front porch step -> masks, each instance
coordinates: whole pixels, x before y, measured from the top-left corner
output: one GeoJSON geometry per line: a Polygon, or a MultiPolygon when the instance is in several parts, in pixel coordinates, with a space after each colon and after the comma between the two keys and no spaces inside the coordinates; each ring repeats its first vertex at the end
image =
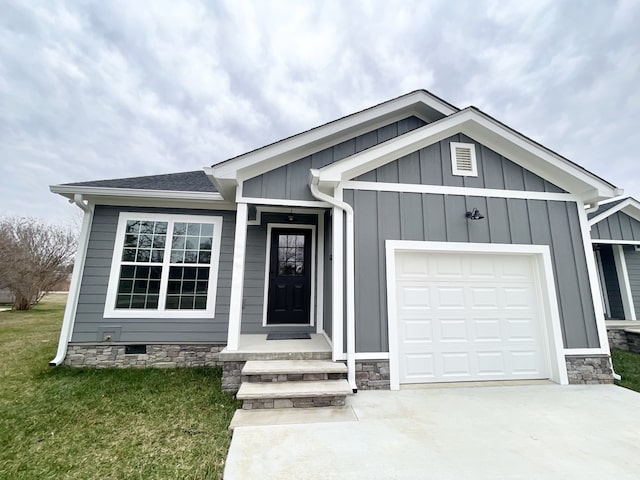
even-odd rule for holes
{"type": "Polygon", "coordinates": [[[330,374],[347,374],[347,368],[345,364],[337,362],[318,360],[273,360],[271,361],[247,361],[242,370],[242,375],[297,375],[330,374]]]}
{"type": "Polygon", "coordinates": [[[300,408],[338,406],[345,405],[346,396],[353,394],[346,380],[326,380],[322,381],[291,381],[285,382],[251,383],[243,382],[235,398],[243,401],[243,409],[249,410],[267,408],[289,408],[293,407],[300,408]]]}

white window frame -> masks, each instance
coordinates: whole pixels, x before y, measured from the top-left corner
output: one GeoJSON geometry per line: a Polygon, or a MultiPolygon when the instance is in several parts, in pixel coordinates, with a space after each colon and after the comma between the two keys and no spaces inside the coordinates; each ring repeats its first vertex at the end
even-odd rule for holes
{"type": "MultiPolygon", "coordinates": [[[[215,318],[215,309],[223,216],[210,216],[171,214],[160,214],[136,212],[121,212],[119,216],[113,253],[106,299],[104,309],[104,318],[215,318]],[[126,225],[128,220],[155,221],[162,221],[168,224],[164,258],[162,264],[162,272],[159,297],[159,304],[157,309],[115,309],[126,229],[126,225]],[[198,310],[165,309],[168,276],[170,264],[170,248],[172,244],[173,229],[175,222],[212,223],[214,227],[206,309],[198,310]]],[[[183,264],[188,267],[193,264],[183,264]]]]}
{"type": "Polygon", "coordinates": [[[471,143],[450,142],[450,149],[452,165],[452,174],[458,176],[471,176],[476,177],[478,176],[477,165],[476,153],[475,148],[475,144],[471,143]],[[464,170],[460,170],[457,168],[456,153],[455,154],[456,148],[467,148],[470,150],[471,162],[471,171],[464,170]]]}

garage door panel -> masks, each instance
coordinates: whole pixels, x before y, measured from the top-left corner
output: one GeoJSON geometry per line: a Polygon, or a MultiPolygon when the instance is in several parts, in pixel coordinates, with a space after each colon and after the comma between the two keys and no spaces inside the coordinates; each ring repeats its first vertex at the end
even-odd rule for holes
{"type": "Polygon", "coordinates": [[[525,255],[464,254],[460,255],[445,253],[403,252],[397,254],[397,284],[400,366],[400,383],[543,378],[548,378],[545,339],[543,334],[540,301],[532,258],[525,255]],[[428,270],[423,275],[414,265],[420,265],[428,270]]]}

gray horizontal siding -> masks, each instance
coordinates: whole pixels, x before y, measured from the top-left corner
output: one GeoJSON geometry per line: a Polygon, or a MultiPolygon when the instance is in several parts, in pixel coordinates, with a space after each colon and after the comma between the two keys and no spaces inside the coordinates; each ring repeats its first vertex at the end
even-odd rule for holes
{"type": "Polygon", "coordinates": [[[91,230],[71,342],[94,342],[102,340],[97,337],[104,326],[120,327],[121,334],[118,340],[122,342],[215,342],[226,343],[227,337],[232,264],[235,224],[235,212],[230,211],[138,208],[97,206],[95,212],[91,230]],[[216,298],[215,319],[187,319],[183,318],[163,319],[139,319],[107,318],[103,317],[118,219],[120,211],[156,213],[223,216],[223,223],[216,298]]]}
{"type": "Polygon", "coordinates": [[[353,180],[360,181],[436,185],[463,187],[549,192],[559,193],[564,191],[551,183],[525,169],[508,159],[462,134],[458,134],[426,147],[357,177],[353,180]],[[474,143],[475,145],[478,177],[452,175],[450,142],[474,143]]]}
{"type": "Polygon", "coordinates": [[[309,172],[310,168],[320,168],[393,138],[425,125],[425,121],[413,116],[356,137],[303,158],[243,182],[243,196],[254,198],[288,199],[303,200],[315,200],[308,189],[309,172]]]}
{"type": "Polygon", "coordinates": [[[640,252],[635,251],[634,246],[624,246],[624,253],[630,286],[637,319],[640,319],[640,252]]]}
{"type": "MultiPolygon", "coordinates": [[[[262,213],[260,225],[248,225],[247,230],[242,316],[241,323],[241,334],[256,334],[265,333],[265,328],[262,324],[263,320],[265,270],[267,238],[267,224],[272,223],[287,224],[288,214],[262,213]]],[[[296,224],[317,225],[317,215],[296,215],[296,224]]],[[[269,330],[283,329],[289,331],[312,331],[313,327],[293,326],[281,328],[269,326],[269,330]]]]}
{"type": "Polygon", "coordinates": [[[568,348],[599,347],[595,317],[579,223],[577,208],[574,203],[547,201],[386,192],[345,191],[344,199],[355,208],[356,300],[357,351],[388,351],[386,289],[385,240],[408,240],[549,245],[554,267],[564,344],[568,348]],[[468,221],[463,214],[475,206],[487,217],[480,221],[468,221]]]}
{"type": "Polygon", "coordinates": [[[640,222],[626,214],[619,211],[602,220],[591,227],[591,236],[593,239],[606,240],[640,241],[640,222]]]}
{"type": "Polygon", "coordinates": [[[609,245],[600,245],[599,249],[605,285],[605,292],[609,303],[610,313],[610,317],[614,319],[624,319],[625,317],[622,299],[612,247],[609,245]]]}

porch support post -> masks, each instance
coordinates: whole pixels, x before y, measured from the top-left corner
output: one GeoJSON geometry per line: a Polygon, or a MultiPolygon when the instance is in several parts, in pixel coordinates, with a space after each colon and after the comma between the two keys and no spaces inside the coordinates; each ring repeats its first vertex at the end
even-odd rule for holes
{"type": "Polygon", "coordinates": [[[635,308],[634,306],[632,293],[627,270],[623,247],[622,245],[613,245],[612,247],[621,295],[625,317],[628,320],[636,320],[635,308]]]}
{"type": "Polygon", "coordinates": [[[233,351],[238,350],[241,327],[245,262],[246,241],[248,214],[247,203],[238,203],[237,205],[234,248],[232,274],[229,319],[228,338],[226,350],[233,351]]]}

